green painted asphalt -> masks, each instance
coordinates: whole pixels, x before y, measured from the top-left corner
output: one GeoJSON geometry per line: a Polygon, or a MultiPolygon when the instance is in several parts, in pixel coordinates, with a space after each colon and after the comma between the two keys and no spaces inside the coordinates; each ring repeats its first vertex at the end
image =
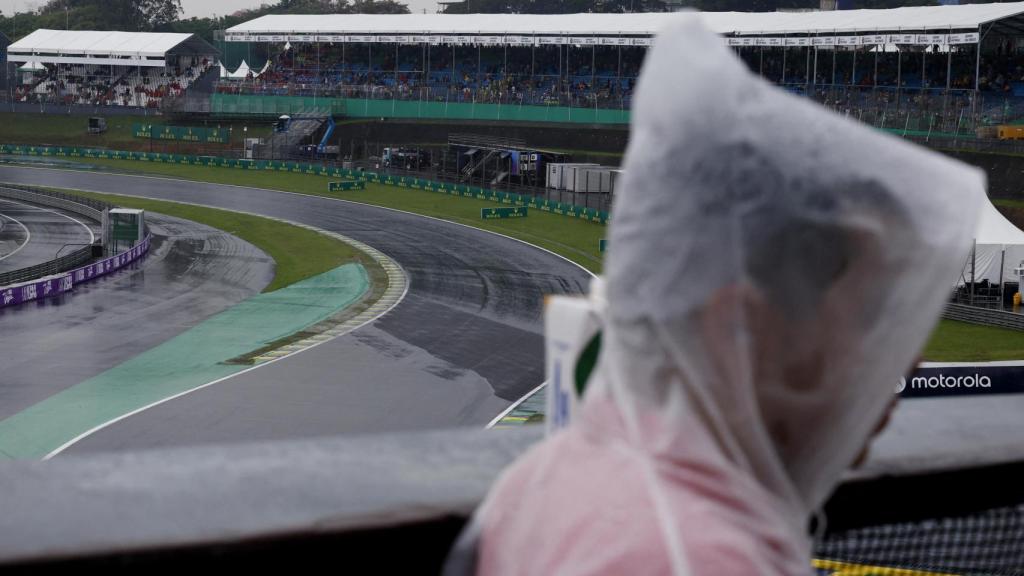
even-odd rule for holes
{"type": "Polygon", "coordinates": [[[168,397],[244,370],[248,366],[223,364],[228,360],[249,353],[325,319],[358,301],[369,288],[369,280],[365,270],[360,264],[347,264],[273,292],[256,295],[222,312],[168,341],[103,373],[52,396],[0,422],[0,457],[17,458],[41,458],[79,435],[113,419],[168,397]]]}

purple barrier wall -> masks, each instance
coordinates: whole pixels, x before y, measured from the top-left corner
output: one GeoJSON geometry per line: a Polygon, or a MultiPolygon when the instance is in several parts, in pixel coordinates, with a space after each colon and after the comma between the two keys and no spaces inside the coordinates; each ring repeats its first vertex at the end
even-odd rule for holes
{"type": "Polygon", "coordinates": [[[138,245],[122,253],[67,272],[44,279],[32,281],[12,286],[0,287],[0,308],[19,304],[71,291],[75,285],[85,283],[110,273],[114,272],[139,259],[148,252],[151,240],[151,235],[147,235],[138,245]]]}

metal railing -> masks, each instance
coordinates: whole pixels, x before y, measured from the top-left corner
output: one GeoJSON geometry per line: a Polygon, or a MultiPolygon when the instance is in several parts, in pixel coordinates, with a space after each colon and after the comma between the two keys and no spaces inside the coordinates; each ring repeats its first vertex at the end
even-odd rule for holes
{"type": "MultiPolygon", "coordinates": [[[[31,203],[61,209],[75,213],[98,222],[102,222],[103,211],[115,206],[109,203],[50,190],[11,184],[2,184],[0,188],[0,197],[31,202],[31,203]]],[[[93,259],[93,245],[88,245],[63,256],[46,262],[0,274],[0,286],[7,286],[61,273],[85,264],[93,259]]]]}

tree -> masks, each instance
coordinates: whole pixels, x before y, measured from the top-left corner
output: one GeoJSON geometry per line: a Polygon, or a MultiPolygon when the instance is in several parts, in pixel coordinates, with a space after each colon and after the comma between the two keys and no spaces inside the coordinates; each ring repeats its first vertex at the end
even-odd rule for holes
{"type": "Polygon", "coordinates": [[[350,10],[351,13],[369,14],[407,14],[410,12],[408,6],[395,0],[354,0],[350,10]]]}
{"type": "Polygon", "coordinates": [[[591,12],[607,12],[656,11],[664,9],[664,2],[660,0],[464,0],[460,3],[446,5],[445,13],[459,14],[474,13],[519,13],[542,14],[557,14],[591,12]]]}
{"type": "Polygon", "coordinates": [[[177,20],[182,11],[180,0],[49,0],[35,12],[41,20],[41,27],[62,28],[66,26],[73,29],[140,31],[149,31],[169,24],[177,20]]]}

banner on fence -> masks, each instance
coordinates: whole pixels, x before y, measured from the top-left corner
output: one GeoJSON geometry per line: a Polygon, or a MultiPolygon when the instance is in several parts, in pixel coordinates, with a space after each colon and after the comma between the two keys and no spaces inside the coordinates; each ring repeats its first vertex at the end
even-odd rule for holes
{"type": "Polygon", "coordinates": [[[329,182],[328,186],[328,190],[332,192],[337,191],[348,191],[360,189],[365,189],[365,181],[341,181],[339,182],[329,182]]]}
{"type": "Polygon", "coordinates": [[[528,215],[528,207],[497,207],[495,208],[481,208],[481,218],[486,219],[520,218],[527,217],[528,215]]]}
{"type": "Polygon", "coordinates": [[[75,285],[83,283],[118,270],[137,260],[147,253],[150,245],[151,237],[147,235],[139,244],[122,253],[64,273],[43,279],[31,281],[12,286],[0,287],[0,307],[12,306],[61,294],[72,290],[75,285]]]}

